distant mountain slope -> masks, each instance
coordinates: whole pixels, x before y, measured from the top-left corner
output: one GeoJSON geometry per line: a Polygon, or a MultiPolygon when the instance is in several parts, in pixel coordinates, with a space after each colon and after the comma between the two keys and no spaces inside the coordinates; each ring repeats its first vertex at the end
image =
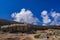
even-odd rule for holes
{"type": "Polygon", "coordinates": [[[18,24],[16,23],[21,24],[19,22],[11,21],[3,19],[0,19],[0,25],[4,25],[13,24],[18,24]]]}

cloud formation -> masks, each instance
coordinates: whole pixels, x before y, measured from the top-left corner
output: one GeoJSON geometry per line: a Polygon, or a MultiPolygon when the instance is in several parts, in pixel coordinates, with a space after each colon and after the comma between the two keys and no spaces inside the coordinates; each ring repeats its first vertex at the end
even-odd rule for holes
{"type": "MultiPolygon", "coordinates": [[[[27,10],[23,8],[24,9],[20,9],[22,10],[18,13],[14,12],[16,13],[12,13],[11,17],[15,20],[14,21],[27,23],[32,24],[37,24],[41,22],[37,17],[34,17],[33,13],[29,10],[27,10]]],[[[42,25],[46,26],[47,25],[60,25],[60,13],[58,13],[55,11],[50,11],[48,14],[48,11],[44,10],[42,11],[40,16],[42,17],[42,25]],[[51,16],[53,19],[53,20],[49,17],[51,16]],[[49,14],[50,14],[50,15],[49,16],[49,14]]]]}
{"type": "Polygon", "coordinates": [[[42,22],[43,20],[42,24],[43,23],[42,25],[48,25],[46,24],[52,25],[60,25],[60,13],[58,13],[55,11],[51,11],[50,14],[52,15],[48,15],[49,13],[45,10],[41,12],[42,22]],[[51,20],[49,16],[50,16],[54,19],[53,20],[52,22],[52,18],[51,20]],[[51,24],[49,24],[49,23],[50,23],[51,24]]]}
{"type": "Polygon", "coordinates": [[[51,23],[51,20],[48,15],[48,12],[45,10],[41,12],[41,15],[43,19],[43,24],[41,25],[47,25],[50,21],[51,23]]]}
{"type": "Polygon", "coordinates": [[[58,13],[54,11],[55,12],[51,12],[51,15],[54,19],[50,25],[60,25],[60,13],[58,13]]]}
{"type": "Polygon", "coordinates": [[[41,12],[41,15],[43,19],[43,24],[41,25],[48,25],[46,24],[52,25],[60,25],[60,13],[58,13],[55,11],[51,11],[50,14],[52,15],[48,15],[48,12],[45,10],[41,12]],[[52,18],[51,20],[49,16],[50,16],[54,19],[53,20],[52,22],[52,18]],[[49,23],[50,23],[51,24],[49,24],[49,23]]]}
{"type": "Polygon", "coordinates": [[[27,10],[23,8],[24,9],[20,9],[22,10],[18,13],[12,13],[11,17],[12,16],[13,19],[14,17],[14,21],[27,23],[32,24],[36,24],[40,21],[39,20],[36,16],[35,18],[33,14],[30,10],[27,10]]]}

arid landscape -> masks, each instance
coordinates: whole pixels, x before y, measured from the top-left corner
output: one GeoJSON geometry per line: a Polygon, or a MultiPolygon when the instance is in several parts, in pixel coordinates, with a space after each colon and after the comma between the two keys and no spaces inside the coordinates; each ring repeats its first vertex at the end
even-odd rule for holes
{"type": "Polygon", "coordinates": [[[10,21],[3,20],[1,21],[0,22],[0,40],[60,40],[60,26],[54,26],[56,25],[52,26],[45,26],[35,25],[23,23],[21,23],[10,21]],[[6,22],[6,23],[5,24],[5,22],[6,22]]]}
{"type": "Polygon", "coordinates": [[[44,30],[38,31],[40,30],[36,31],[36,34],[32,34],[22,33],[11,33],[5,32],[7,33],[3,32],[0,32],[0,40],[60,40],[60,30],[52,29],[47,29],[49,30],[44,30]]]}
{"type": "Polygon", "coordinates": [[[60,0],[0,0],[0,40],[60,40],[60,0]]]}

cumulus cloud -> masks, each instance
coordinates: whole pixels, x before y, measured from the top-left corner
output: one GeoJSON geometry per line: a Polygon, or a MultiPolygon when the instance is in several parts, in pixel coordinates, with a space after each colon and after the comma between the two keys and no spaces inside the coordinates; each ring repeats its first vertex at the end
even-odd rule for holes
{"type": "Polygon", "coordinates": [[[51,16],[55,18],[56,17],[60,16],[60,13],[58,13],[54,11],[55,12],[51,12],[51,16]]]}
{"type": "Polygon", "coordinates": [[[60,13],[58,13],[54,11],[55,12],[51,12],[51,15],[54,19],[51,24],[52,25],[60,25],[60,13]]]}
{"type": "MultiPolygon", "coordinates": [[[[17,13],[15,12],[16,13],[12,13],[11,17],[15,20],[14,21],[27,23],[32,24],[36,24],[40,23],[40,20],[36,17],[34,17],[33,13],[29,10],[27,10],[23,8],[22,10],[21,8],[21,11],[17,13]]],[[[50,11],[48,14],[48,11],[44,10],[42,11],[40,16],[42,17],[42,22],[43,20],[42,25],[44,25],[45,26],[49,24],[50,25],[60,25],[60,13],[58,13],[55,11],[50,11]],[[53,20],[49,17],[51,16],[53,19],[53,20]],[[49,14],[51,15],[48,15],[49,14]]]]}
{"type": "Polygon", "coordinates": [[[24,9],[20,9],[22,10],[18,13],[12,13],[11,17],[12,16],[13,19],[14,17],[14,21],[27,23],[32,24],[36,24],[40,21],[39,20],[36,16],[35,18],[33,14],[30,10],[27,10],[23,8],[24,9]]]}
{"type": "Polygon", "coordinates": [[[41,17],[43,18],[42,22],[43,20],[42,24],[43,23],[42,25],[48,25],[46,24],[52,25],[60,25],[60,13],[58,13],[55,11],[50,11],[50,13],[51,15],[48,15],[49,13],[45,10],[41,12],[41,17]],[[51,17],[48,16],[50,16],[54,19],[53,20],[49,18],[51,17]],[[50,23],[51,24],[49,24],[49,23],[50,23]]]}
{"type": "Polygon", "coordinates": [[[45,10],[41,12],[41,15],[43,19],[43,24],[41,25],[45,25],[49,23],[50,21],[51,23],[51,20],[48,15],[48,12],[45,10]]]}

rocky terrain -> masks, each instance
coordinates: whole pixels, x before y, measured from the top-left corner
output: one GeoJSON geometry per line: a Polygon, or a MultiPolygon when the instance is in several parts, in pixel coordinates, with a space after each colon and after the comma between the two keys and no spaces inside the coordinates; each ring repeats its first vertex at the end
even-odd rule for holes
{"type": "Polygon", "coordinates": [[[25,25],[25,24],[12,21],[11,21],[0,19],[0,40],[60,40],[60,26],[45,26],[35,25],[29,24],[25,25]],[[24,25],[21,25],[22,24],[24,25]],[[12,33],[11,34],[11,32],[12,32],[12,33]]]}
{"type": "Polygon", "coordinates": [[[38,31],[40,30],[36,31],[36,34],[32,34],[22,33],[10,33],[6,32],[8,33],[2,32],[0,32],[0,40],[60,40],[60,30],[54,29],[47,29],[49,30],[44,30],[38,31]]]}

